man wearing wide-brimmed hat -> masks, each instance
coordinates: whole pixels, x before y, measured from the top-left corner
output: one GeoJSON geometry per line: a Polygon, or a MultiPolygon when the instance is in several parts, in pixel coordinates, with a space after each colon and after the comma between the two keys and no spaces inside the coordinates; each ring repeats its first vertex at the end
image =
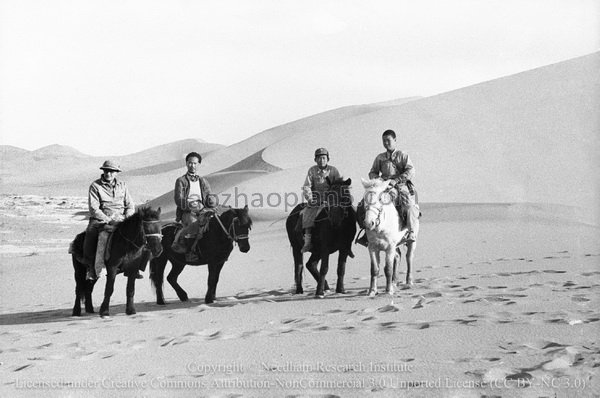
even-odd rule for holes
{"type": "Polygon", "coordinates": [[[89,187],[88,200],[90,215],[90,219],[86,231],[83,248],[84,263],[88,266],[88,278],[93,279],[97,278],[94,265],[99,232],[107,225],[114,225],[135,213],[135,205],[124,182],[116,178],[117,173],[121,172],[121,168],[114,162],[110,160],[106,160],[100,168],[103,172],[100,178],[94,181],[89,187]]]}

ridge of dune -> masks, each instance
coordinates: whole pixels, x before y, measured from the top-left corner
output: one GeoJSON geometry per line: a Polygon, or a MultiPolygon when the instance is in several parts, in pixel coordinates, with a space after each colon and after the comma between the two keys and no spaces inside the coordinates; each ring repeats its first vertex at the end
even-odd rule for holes
{"type": "Polygon", "coordinates": [[[293,135],[300,134],[317,126],[325,126],[356,115],[372,112],[387,107],[390,103],[397,104],[412,101],[419,97],[408,97],[372,104],[347,106],[330,110],[306,117],[268,129],[230,146],[214,152],[205,158],[205,173],[209,174],[232,166],[240,160],[249,156],[293,135]]]}
{"type": "Polygon", "coordinates": [[[264,161],[262,154],[264,151],[264,149],[251,155],[237,163],[221,171],[224,172],[233,171],[260,170],[271,172],[281,170],[281,168],[272,165],[264,161]]]}

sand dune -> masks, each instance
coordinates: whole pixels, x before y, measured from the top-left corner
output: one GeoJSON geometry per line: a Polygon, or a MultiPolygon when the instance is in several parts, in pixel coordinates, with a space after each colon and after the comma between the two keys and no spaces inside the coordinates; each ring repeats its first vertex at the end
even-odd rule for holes
{"type": "MultiPolygon", "coordinates": [[[[596,175],[599,164],[600,126],[597,111],[600,107],[600,76],[596,72],[600,67],[600,52],[591,55],[404,104],[350,117],[331,124],[317,126],[301,135],[292,136],[267,147],[262,155],[265,161],[283,169],[311,166],[313,150],[319,146],[326,146],[332,153],[331,163],[339,166],[343,173],[357,180],[366,175],[376,154],[382,151],[380,136],[385,129],[392,128],[399,134],[399,146],[410,153],[417,171],[416,183],[424,202],[545,202],[579,206],[588,209],[596,222],[600,221],[597,205],[600,201],[600,188],[596,175]]],[[[281,181],[285,190],[297,187],[298,181],[281,181]]]]}

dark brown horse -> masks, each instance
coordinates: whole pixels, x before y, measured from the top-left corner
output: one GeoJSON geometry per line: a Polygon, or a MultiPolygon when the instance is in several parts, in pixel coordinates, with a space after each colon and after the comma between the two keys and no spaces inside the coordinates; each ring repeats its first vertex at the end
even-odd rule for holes
{"type": "MultiPolygon", "coordinates": [[[[198,243],[201,254],[200,260],[188,265],[203,265],[208,264],[208,287],[205,298],[207,304],[213,303],[216,295],[216,289],[222,267],[229,257],[235,243],[239,244],[239,250],[244,253],[249,252],[250,248],[248,235],[252,225],[252,221],[248,214],[248,206],[241,209],[230,209],[217,216],[211,217],[208,230],[198,243]]],[[[173,287],[181,301],[188,301],[188,294],[177,282],[178,277],[187,264],[185,255],[173,252],[171,248],[177,229],[177,224],[170,224],[163,227],[162,231],[163,237],[163,254],[150,261],[150,277],[156,290],[157,304],[165,305],[163,290],[164,273],[167,262],[172,264],[171,270],[167,277],[167,281],[173,287]]]]}
{"type": "MultiPolygon", "coordinates": [[[[134,214],[117,225],[113,233],[109,259],[106,263],[107,277],[103,302],[100,309],[100,316],[108,316],[110,299],[114,289],[115,276],[119,273],[123,273],[128,278],[126,290],[127,301],[126,306],[126,313],[130,315],[136,313],[134,306],[135,281],[138,270],[143,270],[149,259],[153,256],[158,256],[162,253],[160,226],[159,221],[161,209],[154,210],[149,207],[141,207],[134,214]]],[[[72,245],[72,257],[75,274],[76,288],[75,292],[76,296],[72,316],[81,316],[81,301],[85,302],[85,311],[93,314],[92,293],[96,280],[86,280],[87,267],[81,261],[85,231],[77,235],[72,245]]]]}
{"type": "MultiPolygon", "coordinates": [[[[325,206],[315,221],[315,226],[312,233],[312,248],[310,257],[306,263],[306,267],[317,282],[316,296],[320,298],[324,297],[324,292],[330,290],[326,278],[329,267],[329,255],[339,250],[337,276],[336,293],[345,293],[344,279],[347,256],[355,257],[350,249],[356,232],[356,213],[352,206],[352,199],[349,189],[352,179],[333,181],[330,185],[330,190],[325,193],[325,206]],[[316,269],[320,260],[321,262],[320,270],[316,269]]],[[[291,212],[286,221],[286,229],[293,253],[296,294],[300,294],[304,292],[302,284],[303,268],[303,260],[301,250],[303,246],[303,237],[300,212],[306,205],[301,203],[291,212]]]]}

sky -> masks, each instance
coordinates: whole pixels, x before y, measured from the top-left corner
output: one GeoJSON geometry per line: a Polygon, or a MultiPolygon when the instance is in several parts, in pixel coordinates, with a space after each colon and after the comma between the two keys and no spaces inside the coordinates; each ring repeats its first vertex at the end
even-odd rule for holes
{"type": "Polygon", "coordinates": [[[334,108],[414,96],[429,96],[595,52],[600,50],[600,1],[591,0],[259,0],[0,0],[0,144],[32,150],[53,144],[67,145],[94,156],[128,154],[166,143],[189,138],[229,145],[273,127],[334,108]]]}

